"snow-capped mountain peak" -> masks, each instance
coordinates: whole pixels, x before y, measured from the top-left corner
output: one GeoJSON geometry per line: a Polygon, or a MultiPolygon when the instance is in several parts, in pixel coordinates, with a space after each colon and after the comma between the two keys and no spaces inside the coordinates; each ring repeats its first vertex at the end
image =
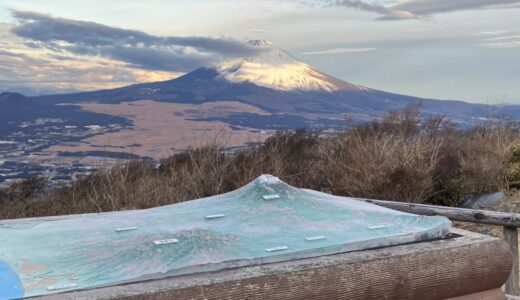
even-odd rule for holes
{"type": "Polygon", "coordinates": [[[342,81],[329,76],[314,69],[307,64],[297,59],[287,52],[275,46],[268,41],[262,40],[251,40],[246,43],[252,47],[258,47],[259,49],[255,56],[223,62],[215,68],[222,78],[232,82],[250,82],[257,85],[278,90],[287,91],[301,90],[302,91],[322,91],[331,92],[341,90],[364,90],[365,88],[342,81]]]}

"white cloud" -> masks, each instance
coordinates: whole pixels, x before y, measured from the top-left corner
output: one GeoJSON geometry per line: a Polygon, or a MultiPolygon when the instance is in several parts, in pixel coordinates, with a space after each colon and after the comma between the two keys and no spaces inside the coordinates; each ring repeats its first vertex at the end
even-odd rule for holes
{"type": "Polygon", "coordinates": [[[478,45],[485,48],[500,48],[505,49],[516,48],[520,48],[520,31],[516,30],[502,30],[494,32],[498,34],[487,34],[488,38],[483,39],[482,43],[478,45]]]}
{"type": "Polygon", "coordinates": [[[477,34],[477,35],[486,36],[496,36],[510,33],[513,30],[504,29],[500,29],[498,30],[492,30],[482,31],[478,33],[477,34]]]}
{"type": "Polygon", "coordinates": [[[300,53],[303,55],[318,55],[337,54],[358,53],[363,52],[370,52],[376,50],[376,48],[332,48],[334,49],[330,49],[315,51],[311,51],[300,53]]]}
{"type": "Polygon", "coordinates": [[[498,41],[511,40],[515,40],[520,39],[520,35],[510,35],[506,36],[503,36],[491,38],[485,39],[485,41],[498,41]]]}
{"type": "Polygon", "coordinates": [[[30,91],[30,94],[65,92],[111,88],[141,82],[166,80],[181,75],[181,73],[139,69],[131,66],[127,63],[98,57],[82,57],[66,51],[55,52],[39,47],[27,47],[23,40],[13,35],[9,30],[13,27],[4,25],[5,32],[0,30],[0,77],[0,91],[7,90],[25,92],[30,91]]]}
{"type": "Polygon", "coordinates": [[[485,42],[480,44],[481,47],[488,48],[501,48],[505,49],[512,48],[520,48],[520,39],[516,39],[516,40],[503,41],[497,42],[485,42]]]}

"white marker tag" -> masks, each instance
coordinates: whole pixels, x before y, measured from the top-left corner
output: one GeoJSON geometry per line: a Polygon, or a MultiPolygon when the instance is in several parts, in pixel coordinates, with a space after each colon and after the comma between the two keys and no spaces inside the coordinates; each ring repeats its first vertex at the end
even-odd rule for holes
{"type": "Polygon", "coordinates": [[[261,197],[265,200],[269,200],[281,198],[280,197],[278,194],[273,194],[271,195],[264,195],[261,197]]]}
{"type": "Polygon", "coordinates": [[[225,217],[225,215],[223,214],[215,214],[211,215],[207,215],[206,218],[206,219],[210,220],[208,219],[216,219],[225,217]]]}
{"type": "Polygon", "coordinates": [[[306,237],[305,240],[308,241],[315,241],[327,239],[326,238],[325,236],[314,236],[312,237],[306,237]]]}
{"type": "Polygon", "coordinates": [[[54,286],[48,286],[47,289],[48,291],[52,291],[57,290],[66,289],[70,288],[77,287],[77,284],[75,283],[71,283],[69,284],[60,285],[54,286]]]}
{"type": "Polygon", "coordinates": [[[387,225],[379,225],[375,226],[369,226],[368,229],[372,230],[377,229],[381,229],[387,227],[387,225]]]}
{"type": "Polygon", "coordinates": [[[118,228],[114,230],[117,232],[121,232],[135,230],[139,227],[126,227],[124,228],[118,228]]]}
{"type": "Polygon", "coordinates": [[[152,242],[156,245],[160,245],[176,243],[179,241],[177,239],[173,238],[174,239],[170,239],[158,240],[152,242]]]}
{"type": "Polygon", "coordinates": [[[286,246],[280,246],[278,247],[268,248],[264,250],[268,252],[273,252],[286,250],[289,248],[286,246]]]}

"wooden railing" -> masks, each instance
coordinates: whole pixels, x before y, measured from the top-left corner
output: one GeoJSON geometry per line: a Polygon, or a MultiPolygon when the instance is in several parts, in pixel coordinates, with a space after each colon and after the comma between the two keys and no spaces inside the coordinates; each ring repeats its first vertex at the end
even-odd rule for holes
{"type": "Polygon", "coordinates": [[[505,240],[511,248],[513,263],[513,268],[510,276],[506,284],[505,289],[506,294],[514,296],[520,296],[519,257],[519,238],[518,238],[520,223],[520,214],[482,210],[469,209],[449,207],[399,202],[367,199],[358,199],[366,202],[375,204],[395,210],[422,215],[438,215],[447,217],[451,220],[474,223],[502,226],[505,240]]]}

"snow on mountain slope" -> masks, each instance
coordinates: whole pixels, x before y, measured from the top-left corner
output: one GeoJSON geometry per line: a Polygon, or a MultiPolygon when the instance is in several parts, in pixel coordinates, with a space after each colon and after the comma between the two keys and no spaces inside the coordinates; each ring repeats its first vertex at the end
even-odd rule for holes
{"type": "Polygon", "coordinates": [[[321,91],[332,92],[342,90],[358,91],[363,90],[367,90],[367,88],[345,82],[329,76],[314,69],[310,66],[298,60],[285,51],[264,40],[252,40],[247,42],[250,46],[262,48],[256,56],[224,62],[213,69],[220,73],[220,77],[232,82],[250,82],[257,85],[278,90],[287,91],[301,90],[302,91],[321,91]]]}

